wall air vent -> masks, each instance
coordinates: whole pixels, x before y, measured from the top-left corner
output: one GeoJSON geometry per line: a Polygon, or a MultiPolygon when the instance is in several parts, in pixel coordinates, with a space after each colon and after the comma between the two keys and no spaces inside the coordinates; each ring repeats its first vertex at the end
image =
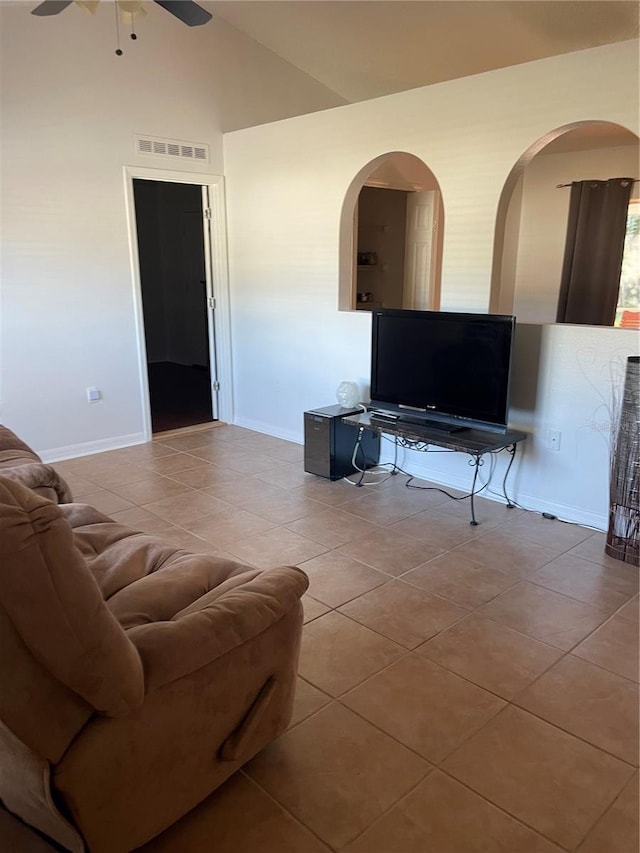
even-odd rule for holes
{"type": "Polygon", "coordinates": [[[135,150],[137,154],[160,156],[164,158],[174,158],[196,160],[203,162],[209,162],[209,146],[205,144],[188,142],[177,140],[135,135],[135,150]]]}

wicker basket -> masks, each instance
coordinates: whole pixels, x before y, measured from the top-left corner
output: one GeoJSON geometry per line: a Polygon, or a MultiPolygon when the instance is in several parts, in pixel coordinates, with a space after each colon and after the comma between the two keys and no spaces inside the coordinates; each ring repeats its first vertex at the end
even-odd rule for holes
{"type": "Polygon", "coordinates": [[[632,356],[627,359],[623,396],[617,430],[612,448],[611,463],[609,524],[605,549],[607,555],[640,566],[640,356],[632,356]]]}

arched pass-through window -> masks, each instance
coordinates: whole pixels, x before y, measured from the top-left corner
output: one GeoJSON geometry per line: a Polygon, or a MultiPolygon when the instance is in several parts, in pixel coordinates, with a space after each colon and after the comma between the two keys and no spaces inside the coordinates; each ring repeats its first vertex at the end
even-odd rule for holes
{"type": "MultiPolygon", "coordinates": [[[[495,232],[490,308],[493,313],[515,314],[520,323],[551,324],[557,322],[561,283],[567,244],[570,201],[573,186],[585,182],[604,182],[618,178],[638,179],[639,148],[636,134],[619,125],[604,121],[593,120],[578,122],[556,128],[533,143],[515,163],[504,185],[498,207],[495,232]]],[[[633,263],[633,253],[640,251],[636,216],[640,185],[635,181],[628,210],[627,237],[619,286],[619,307],[614,325],[625,325],[621,318],[633,316],[639,288],[637,265],[633,263]]],[[[595,320],[568,320],[567,322],[595,323],[595,320]]],[[[611,325],[602,320],[598,325],[611,325]]]]}
{"type": "Polygon", "coordinates": [[[434,174],[423,161],[414,155],[402,152],[391,152],[373,159],[357,173],[346,192],[341,213],[339,259],[339,309],[344,310],[371,310],[379,307],[427,309],[439,309],[443,227],[443,207],[439,184],[434,174]]]}

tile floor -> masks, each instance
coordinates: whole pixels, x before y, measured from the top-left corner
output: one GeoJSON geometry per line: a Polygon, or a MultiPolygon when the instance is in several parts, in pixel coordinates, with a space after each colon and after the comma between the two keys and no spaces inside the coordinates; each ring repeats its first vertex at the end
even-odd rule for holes
{"type": "MultiPolygon", "coordinates": [[[[560,853],[638,853],[638,570],[604,555],[604,535],[479,498],[479,527],[468,525],[468,501],[454,502],[438,491],[408,490],[403,475],[360,489],[303,473],[301,446],[235,427],[219,426],[208,430],[157,439],[154,443],[59,463],[78,501],[90,503],[119,520],[190,549],[233,556],[261,568],[284,563],[301,565],[310,577],[295,714],[289,730],[184,819],[144,847],[145,853],[330,853],[560,853]]],[[[34,836],[32,849],[25,841],[9,841],[16,853],[52,849],[34,836]]]]}

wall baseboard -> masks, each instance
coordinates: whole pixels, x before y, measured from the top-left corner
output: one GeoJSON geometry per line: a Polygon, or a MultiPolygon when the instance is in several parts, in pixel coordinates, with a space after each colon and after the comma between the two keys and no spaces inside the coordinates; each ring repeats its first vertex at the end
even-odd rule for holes
{"type": "Polygon", "coordinates": [[[236,418],[233,422],[234,425],[258,432],[267,435],[296,443],[301,445],[304,443],[301,432],[274,430],[271,424],[240,418],[236,418]]]}
{"type": "Polygon", "coordinates": [[[78,457],[86,456],[111,450],[121,449],[146,442],[144,434],[140,432],[116,437],[66,446],[37,451],[45,463],[58,462],[78,457]]]}
{"type": "MultiPolygon", "coordinates": [[[[515,491],[507,482],[507,491],[510,498],[516,503],[519,508],[536,513],[548,512],[556,516],[558,520],[577,524],[594,529],[594,531],[606,531],[608,526],[608,516],[582,510],[578,508],[542,499],[537,496],[515,491]]],[[[472,483],[472,473],[465,477],[453,472],[445,476],[441,470],[436,470],[416,459],[412,459],[410,465],[410,473],[417,478],[426,480],[439,486],[458,489],[466,493],[470,490],[472,483]]],[[[485,488],[479,496],[500,503],[505,503],[504,495],[498,491],[485,488]]],[[[381,455],[381,462],[393,462],[392,452],[381,455]]],[[[501,477],[495,477],[496,488],[501,488],[501,477]]]]}
{"type": "MultiPolygon", "coordinates": [[[[559,520],[577,524],[599,531],[607,531],[608,519],[606,515],[586,511],[579,508],[543,499],[537,496],[519,492],[515,494],[507,483],[508,493],[520,508],[536,513],[548,512],[556,516],[559,520]]],[[[442,471],[434,469],[416,459],[411,459],[411,473],[418,478],[424,479],[439,486],[458,489],[466,493],[471,488],[471,476],[464,476],[451,472],[444,476],[442,471]]],[[[233,422],[238,426],[300,444],[304,443],[299,433],[276,430],[269,424],[248,419],[239,418],[233,422]]],[[[485,489],[482,493],[482,497],[501,503],[505,502],[502,493],[485,489]]],[[[392,462],[393,453],[382,453],[381,462],[392,462]]]]}

